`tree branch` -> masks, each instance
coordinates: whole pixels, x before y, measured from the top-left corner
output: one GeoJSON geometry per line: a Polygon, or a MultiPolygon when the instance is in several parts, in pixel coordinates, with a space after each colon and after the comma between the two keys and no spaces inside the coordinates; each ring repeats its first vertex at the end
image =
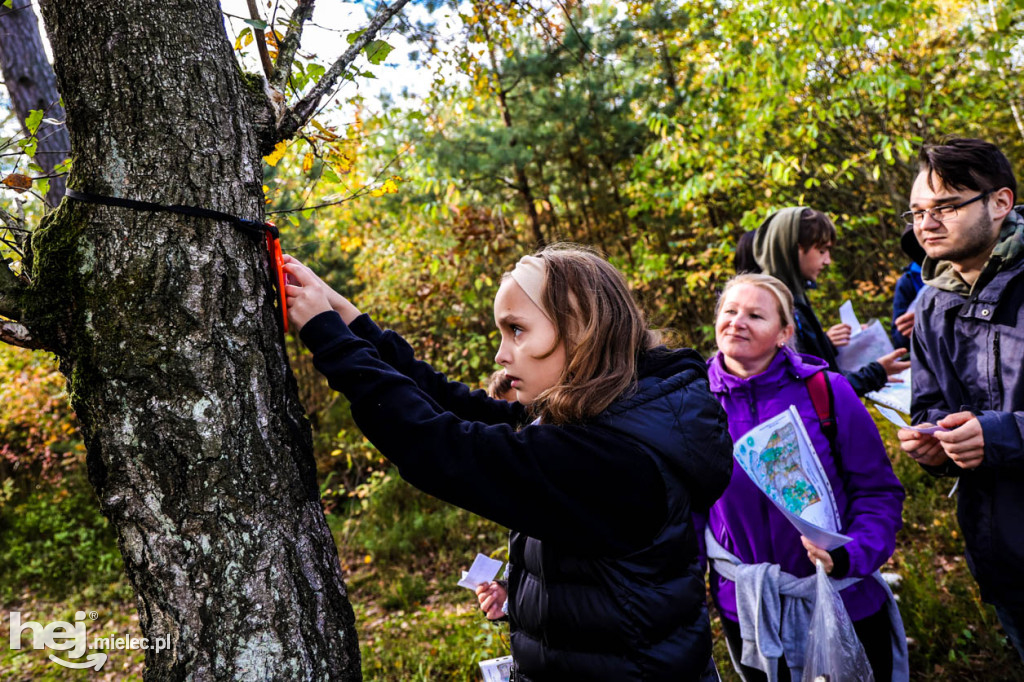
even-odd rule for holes
{"type": "MultiPolygon", "coordinates": [[[[263,30],[252,27],[254,37],[265,74],[269,82],[274,72],[274,67],[269,55],[263,30]]],[[[251,20],[262,21],[256,2],[256,0],[247,0],[251,20]]]]}
{"type": "Polygon", "coordinates": [[[410,0],[396,0],[391,7],[382,4],[382,8],[372,20],[365,30],[342,56],[335,62],[311,91],[291,108],[287,110],[278,126],[279,139],[289,139],[312,117],[324,96],[332,89],[342,74],[354,60],[361,50],[375,38],[381,27],[404,7],[410,0]]]}
{"type": "Polygon", "coordinates": [[[313,15],[315,0],[298,0],[296,7],[291,16],[289,27],[285,36],[278,44],[278,54],[276,66],[267,72],[269,85],[280,92],[285,92],[286,83],[290,75],[295,54],[299,46],[305,22],[313,15]]]}

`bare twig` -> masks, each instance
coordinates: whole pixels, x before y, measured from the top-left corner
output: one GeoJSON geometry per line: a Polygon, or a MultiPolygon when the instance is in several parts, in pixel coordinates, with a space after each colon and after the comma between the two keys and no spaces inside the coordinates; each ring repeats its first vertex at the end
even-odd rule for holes
{"type": "MultiPolygon", "coordinates": [[[[265,39],[264,30],[253,27],[253,33],[264,71],[268,82],[271,80],[274,73],[274,65],[270,58],[265,39]]],[[[251,19],[257,22],[261,22],[262,20],[255,0],[247,0],[248,7],[251,19]]]]}
{"type": "Polygon", "coordinates": [[[374,39],[382,27],[386,23],[407,4],[409,0],[397,0],[389,7],[383,4],[381,8],[364,31],[345,52],[328,70],[306,96],[285,112],[278,127],[279,139],[290,139],[313,116],[321,100],[334,86],[343,73],[355,59],[361,50],[374,39]]]}
{"type": "Polygon", "coordinates": [[[280,92],[284,92],[286,84],[291,72],[293,60],[299,46],[304,26],[307,20],[311,18],[316,0],[298,0],[296,7],[290,18],[288,29],[284,37],[278,44],[278,54],[276,66],[272,71],[268,71],[268,80],[271,86],[280,92]]]}

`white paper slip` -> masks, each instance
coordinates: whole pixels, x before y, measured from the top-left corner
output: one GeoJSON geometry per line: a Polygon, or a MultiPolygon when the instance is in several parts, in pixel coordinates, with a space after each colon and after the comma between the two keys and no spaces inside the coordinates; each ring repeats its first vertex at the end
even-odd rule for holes
{"type": "Polygon", "coordinates": [[[873,361],[893,351],[891,339],[878,320],[873,320],[863,329],[858,328],[852,333],[849,343],[837,349],[837,364],[842,372],[854,372],[873,361]]]}
{"type": "Polygon", "coordinates": [[[478,553],[473,563],[468,572],[463,572],[462,579],[458,580],[458,585],[475,591],[479,585],[490,583],[495,578],[502,567],[503,562],[478,553]]]}
{"type": "Polygon", "coordinates": [[[875,406],[879,413],[890,422],[899,427],[916,431],[923,434],[931,434],[942,431],[949,430],[940,426],[919,427],[909,425],[902,416],[898,412],[880,404],[876,404],[875,406]]]}
{"type": "Polygon", "coordinates": [[[851,328],[851,335],[859,333],[861,329],[861,326],[853,309],[852,301],[847,300],[839,307],[839,314],[841,323],[849,325],[851,328]]]}
{"type": "Polygon", "coordinates": [[[908,368],[897,375],[901,379],[900,383],[889,382],[880,390],[867,393],[865,397],[874,402],[896,410],[904,414],[910,414],[912,394],[911,369],[908,368]]]}
{"type": "Polygon", "coordinates": [[[512,655],[502,657],[480,661],[479,665],[483,674],[484,682],[509,682],[512,663],[512,655]]]}
{"type": "Polygon", "coordinates": [[[828,552],[852,541],[852,537],[836,532],[827,531],[809,522],[794,514],[776,502],[776,506],[798,530],[814,544],[828,552]]]}

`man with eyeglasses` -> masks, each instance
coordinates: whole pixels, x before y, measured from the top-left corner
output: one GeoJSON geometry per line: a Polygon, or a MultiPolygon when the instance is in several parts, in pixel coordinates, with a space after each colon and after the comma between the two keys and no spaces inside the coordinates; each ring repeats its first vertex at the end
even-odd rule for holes
{"type": "Polygon", "coordinates": [[[902,214],[925,252],[922,277],[929,286],[920,296],[912,338],[912,414],[915,427],[941,426],[934,434],[905,428],[898,431],[902,448],[933,475],[957,477],[959,523],[965,540],[968,565],[980,587],[983,599],[993,604],[1009,638],[1024,661],[1021,635],[1024,630],[1024,213],[1024,207],[1015,208],[1016,182],[1010,163],[997,147],[981,140],[956,138],[921,148],[920,171],[911,189],[910,210],[902,214]]]}

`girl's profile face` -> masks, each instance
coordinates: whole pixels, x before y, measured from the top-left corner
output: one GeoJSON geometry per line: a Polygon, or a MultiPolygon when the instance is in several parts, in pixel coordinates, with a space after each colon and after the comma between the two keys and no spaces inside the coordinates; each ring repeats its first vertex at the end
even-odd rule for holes
{"type": "Polygon", "coordinates": [[[494,318],[501,336],[501,343],[495,358],[496,362],[503,367],[519,402],[527,405],[533,402],[541,393],[557,384],[566,365],[566,352],[564,343],[560,343],[552,352],[557,334],[555,326],[512,278],[505,278],[496,295],[494,303],[494,318]]]}
{"type": "Polygon", "coordinates": [[[784,326],[779,314],[777,301],[771,293],[760,287],[748,284],[740,284],[730,288],[723,297],[716,322],[716,340],[719,349],[726,358],[737,361],[745,365],[767,364],[776,352],[778,347],[788,339],[792,330],[790,326],[784,326]]]}

